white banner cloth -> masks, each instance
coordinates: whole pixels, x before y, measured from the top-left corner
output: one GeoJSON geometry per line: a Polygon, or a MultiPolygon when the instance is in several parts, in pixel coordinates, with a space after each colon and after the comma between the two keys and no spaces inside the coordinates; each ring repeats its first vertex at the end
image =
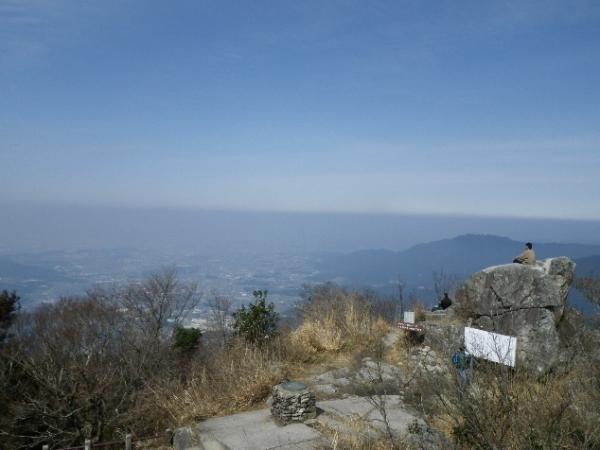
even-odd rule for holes
{"type": "Polygon", "coordinates": [[[464,332],[464,339],[466,350],[475,357],[514,367],[516,363],[516,356],[517,338],[510,336],[485,331],[469,327],[465,327],[464,332]]]}

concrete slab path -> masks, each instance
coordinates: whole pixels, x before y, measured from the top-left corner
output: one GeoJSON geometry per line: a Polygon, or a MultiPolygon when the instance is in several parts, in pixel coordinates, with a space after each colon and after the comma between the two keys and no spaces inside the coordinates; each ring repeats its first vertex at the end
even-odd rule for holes
{"type": "MultiPolygon", "coordinates": [[[[281,426],[273,420],[269,410],[251,411],[223,417],[212,418],[190,427],[179,429],[177,450],[312,450],[326,448],[330,442],[313,427],[300,423],[281,426]]],[[[313,423],[344,434],[357,434],[365,436],[373,436],[386,430],[383,418],[377,408],[365,397],[347,397],[349,398],[322,401],[317,403],[319,414],[313,423]]],[[[406,433],[410,424],[419,419],[405,410],[399,396],[385,396],[387,417],[393,434],[399,436],[406,433]]]]}
{"type": "Polygon", "coordinates": [[[285,426],[280,426],[273,421],[269,409],[242,413],[224,417],[209,419],[197,425],[196,428],[200,441],[204,443],[204,448],[209,447],[211,441],[215,441],[225,446],[221,448],[236,450],[269,450],[273,449],[282,450],[294,449],[309,450],[318,448],[326,443],[322,435],[310,427],[303,424],[292,424],[285,426]]]}
{"type": "MultiPolygon", "coordinates": [[[[383,416],[370,400],[365,397],[349,397],[344,399],[337,399],[318,402],[317,407],[324,411],[316,418],[320,423],[341,432],[347,433],[360,428],[353,426],[361,423],[379,432],[386,430],[383,416]]],[[[395,395],[381,396],[385,403],[385,410],[390,429],[395,436],[400,436],[407,432],[409,426],[416,420],[420,423],[420,419],[405,410],[399,396],[395,395]]],[[[368,432],[363,428],[362,433],[368,432]]]]}

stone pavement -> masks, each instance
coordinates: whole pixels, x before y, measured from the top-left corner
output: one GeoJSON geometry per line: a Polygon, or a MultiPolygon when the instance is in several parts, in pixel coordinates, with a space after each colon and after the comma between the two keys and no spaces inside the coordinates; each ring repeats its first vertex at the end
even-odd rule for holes
{"type": "Polygon", "coordinates": [[[332,370],[313,377],[308,380],[314,391],[331,396],[337,393],[352,392],[356,392],[357,387],[371,386],[375,383],[383,383],[389,386],[388,391],[398,391],[403,383],[403,375],[401,369],[396,366],[382,362],[377,362],[369,357],[364,357],[361,362],[361,366],[355,370],[345,367],[332,370]]]}
{"type": "MultiPolygon", "coordinates": [[[[344,434],[359,434],[368,435],[372,437],[385,431],[385,422],[377,407],[365,397],[349,397],[344,399],[338,399],[319,402],[318,407],[323,411],[316,419],[322,425],[344,434]]],[[[415,422],[424,427],[424,422],[405,410],[399,396],[395,395],[388,395],[375,397],[379,405],[384,402],[386,415],[390,429],[396,438],[408,432],[408,427],[415,422]]]]}
{"type": "Polygon", "coordinates": [[[192,436],[182,437],[185,433],[181,429],[177,430],[173,446],[178,450],[245,450],[290,449],[313,450],[326,443],[322,435],[310,427],[299,423],[281,426],[274,422],[269,410],[250,411],[229,416],[208,419],[190,428],[192,436]]]}
{"type": "MultiPolygon", "coordinates": [[[[364,397],[349,397],[347,398],[318,402],[319,415],[316,420],[307,422],[311,425],[298,423],[282,426],[274,423],[269,410],[250,411],[229,416],[209,419],[192,427],[181,428],[177,430],[174,439],[174,447],[178,450],[264,450],[270,449],[287,450],[314,450],[320,448],[326,448],[329,442],[324,436],[319,433],[314,425],[330,428],[341,433],[353,433],[360,429],[356,424],[361,423],[369,434],[381,432],[384,426],[381,416],[375,407],[364,397]]],[[[398,396],[386,396],[386,409],[392,431],[396,436],[406,432],[409,425],[419,420],[403,408],[398,396]]]]}

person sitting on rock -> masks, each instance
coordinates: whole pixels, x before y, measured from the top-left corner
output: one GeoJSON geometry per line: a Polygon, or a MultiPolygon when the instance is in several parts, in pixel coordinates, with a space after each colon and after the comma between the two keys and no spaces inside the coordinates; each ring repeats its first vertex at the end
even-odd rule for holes
{"type": "Polygon", "coordinates": [[[526,249],[519,255],[513,260],[513,263],[528,265],[534,265],[536,262],[536,258],[532,243],[530,242],[525,243],[526,249]]]}
{"type": "Polygon", "coordinates": [[[452,305],[452,300],[449,298],[448,293],[444,293],[444,297],[441,300],[438,305],[432,308],[432,312],[438,311],[446,309],[452,305]]]}

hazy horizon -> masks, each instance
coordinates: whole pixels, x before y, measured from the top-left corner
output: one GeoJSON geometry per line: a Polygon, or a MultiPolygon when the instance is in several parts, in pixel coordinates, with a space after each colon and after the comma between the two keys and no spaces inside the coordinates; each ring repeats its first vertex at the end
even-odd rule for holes
{"type": "Polygon", "coordinates": [[[121,248],[133,248],[166,252],[203,252],[210,254],[244,252],[266,253],[281,252],[349,251],[373,248],[402,250],[419,243],[454,237],[463,234],[490,234],[504,236],[519,241],[600,244],[600,221],[568,221],[564,220],[438,215],[322,213],[225,211],[196,210],[171,208],[117,208],[97,207],[4,205],[0,226],[0,252],[11,252],[121,248]]]}

